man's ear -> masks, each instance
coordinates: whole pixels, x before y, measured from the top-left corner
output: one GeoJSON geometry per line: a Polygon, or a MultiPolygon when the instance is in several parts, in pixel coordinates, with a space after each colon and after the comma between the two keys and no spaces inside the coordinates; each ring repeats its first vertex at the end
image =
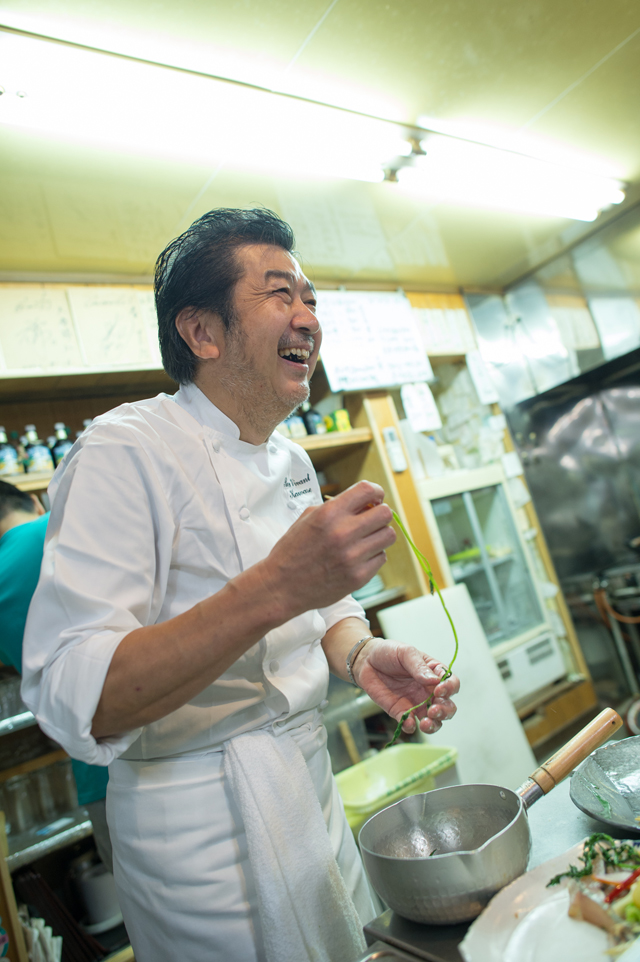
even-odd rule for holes
{"type": "Polygon", "coordinates": [[[192,307],[186,307],[181,310],[177,316],[175,322],[178,332],[194,354],[201,359],[216,359],[220,357],[219,338],[220,323],[217,318],[211,311],[197,310],[192,307]]]}

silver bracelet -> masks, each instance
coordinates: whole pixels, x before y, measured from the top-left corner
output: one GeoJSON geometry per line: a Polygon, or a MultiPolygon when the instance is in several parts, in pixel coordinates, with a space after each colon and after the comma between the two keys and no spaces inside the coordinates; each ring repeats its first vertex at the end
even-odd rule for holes
{"type": "Polygon", "coordinates": [[[352,672],[352,667],[355,659],[363,646],[370,640],[371,640],[375,637],[371,635],[368,635],[359,640],[352,648],[347,656],[346,663],[346,669],[350,682],[356,687],[360,688],[355,679],[352,672]]]}

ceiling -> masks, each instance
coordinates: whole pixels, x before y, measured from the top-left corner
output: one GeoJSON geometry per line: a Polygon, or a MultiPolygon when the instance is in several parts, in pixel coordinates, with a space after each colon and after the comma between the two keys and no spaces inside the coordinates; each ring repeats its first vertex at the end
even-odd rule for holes
{"type": "MultiPolygon", "coordinates": [[[[640,6],[636,0],[395,0],[188,0],[177,4],[162,0],[0,0],[0,25],[283,92],[411,126],[426,115],[439,121],[470,121],[561,145],[600,161],[629,185],[627,200],[614,215],[640,200],[640,6]]],[[[285,178],[207,165],[188,158],[151,157],[5,126],[0,128],[0,278],[68,277],[139,279],[149,276],[160,249],[199,214],[215,206],[266,205],[292,221],[306,269],[316,281],[361,286],[402,286],[415,289],[496,289],[524,274],[612,216],[607,213],[594,223],[432,204],[400,192],[397,184],[285,178]]],[[[313,130],[287,129],[281,131],[283,152],[292,139],[306,138],[314,150],[313,130]]]]}

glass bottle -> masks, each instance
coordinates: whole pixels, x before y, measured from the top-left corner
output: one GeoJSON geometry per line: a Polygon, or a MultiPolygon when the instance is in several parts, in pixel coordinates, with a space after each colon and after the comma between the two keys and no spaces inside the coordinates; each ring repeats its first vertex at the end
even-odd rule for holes
{"type": "Polygon", "coordinates": [[[52,472],[54,469],[54,463],[51,453],[45,443],[39,439],[35,426],[32,424],[25,425],[25,432],[27,443],[25,446],[26,454],[26,470],[29,472],[52,472]]]}

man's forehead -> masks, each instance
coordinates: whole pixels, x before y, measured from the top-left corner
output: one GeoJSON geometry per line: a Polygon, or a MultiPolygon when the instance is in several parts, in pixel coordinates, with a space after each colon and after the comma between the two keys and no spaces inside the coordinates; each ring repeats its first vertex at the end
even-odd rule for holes
{"type": "Polygon", "coordinates": [[[267,283],[273,280],[284,280],[291,284],[315,291],[314,285],[310,282],[303,272],[298,262],[291,253],[282,248],[271,245],[248,245],[243,248],[241,253],[246,271],[252,275],[252,280],[267,283]]]}

